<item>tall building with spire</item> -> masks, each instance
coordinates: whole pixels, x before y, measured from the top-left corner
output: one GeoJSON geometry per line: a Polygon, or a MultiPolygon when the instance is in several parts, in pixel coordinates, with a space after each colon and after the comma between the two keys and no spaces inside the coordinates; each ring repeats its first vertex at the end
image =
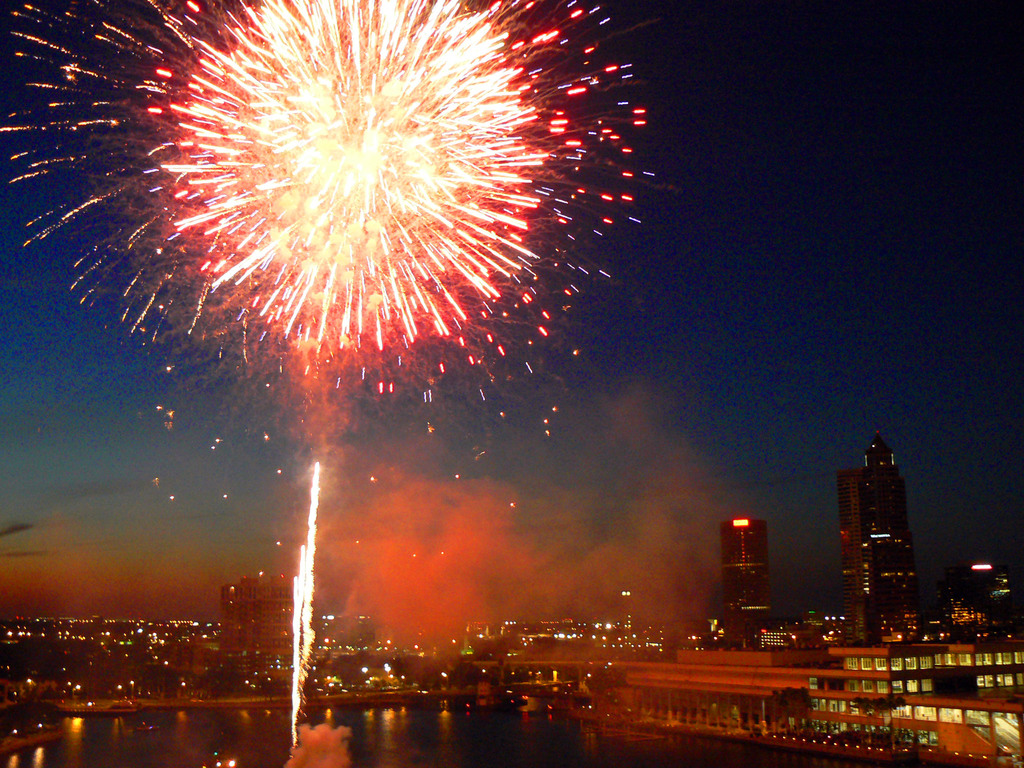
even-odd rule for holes
{"type": "Polygon", "coordinates": [[[839,470],[837,474],[838,505],[840,526],[844,608],[848,642],[877,643],[885,639],[903,640],[915,637],[919,626],[918,584],[911,533],[908,524],[905,484],[890,450],[878,433],[865,452],[865,462],[862,468],[839,470]]]}
{"type": "Polygon", "coordinates": [[[769,571],[766,521],[743,517],[725,521],[720,524],[723,597],[724,614],[722,624],[726,642],[731,645],[747,647],[757,647],[757,636],[766,624],[770,611],[769,571]]]}

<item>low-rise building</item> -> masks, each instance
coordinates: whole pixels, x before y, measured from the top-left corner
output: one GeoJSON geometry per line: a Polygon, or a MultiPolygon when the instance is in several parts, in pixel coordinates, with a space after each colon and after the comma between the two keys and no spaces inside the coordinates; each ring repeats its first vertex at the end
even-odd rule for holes
{"type": "Polygon", "coordinates": [[[917,750],[922,756],[965,755],[983,758],[1020,758],[1024,712],[1024,641],[1006,641],[980,644],[904,644],[773,652],[681,651],[675,664],[622,663],[634,713],[651,720],[735,733],[768,734],[809,732],[857,743],[883,743],[917,750]]]}

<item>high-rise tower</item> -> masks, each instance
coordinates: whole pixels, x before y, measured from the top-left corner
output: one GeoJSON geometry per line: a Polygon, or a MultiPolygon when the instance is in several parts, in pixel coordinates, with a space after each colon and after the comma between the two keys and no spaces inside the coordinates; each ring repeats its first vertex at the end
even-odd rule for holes
{"type": "Polygon", "coordinates": [[[768,619],[770,603],[767,534],[766,521],[749,518],[735,518],[721,523],[721,548],[724,613],[723,626],[726,642],[753,648],[758,633],[768,619]]]}
{"type": "Polygon", "coordinates": [[[894,461],[892,452],[877,433],[875,438],[865,452],[865,467],[838,471],[837,482],[841,543],[844,609],[847,622],[847,640],[855,642],[877,643],[885,639],[908,639],[915,636],[919,627],[918,588],[911,533],[908,526],[905,484],[894,461]]]}
{"type": "Polygon", "coordinates": [[[945,578],[937,584],[938,605],[943,624],[942,628],[954,640],[974,642],[979,638],[994,633],[1004,632],[1011,626],[1012,606],[1008,567],[1004,565],[994,566],[988,563],[961,563],[945,568],[945,578]]]}

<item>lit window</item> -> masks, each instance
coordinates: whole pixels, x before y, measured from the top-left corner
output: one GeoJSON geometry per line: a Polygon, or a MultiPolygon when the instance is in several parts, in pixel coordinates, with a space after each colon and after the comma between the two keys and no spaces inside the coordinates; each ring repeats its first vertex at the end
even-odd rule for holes
{"type": "Polygon", "coordinates": [[[939,722],[956,723],[962,723],[963,721],[962,710],[955,708],[946,708],[944,707],[939,709],[939,722]]]}
{"type": "Polygon", "coordinates": [[[965,710],[965,719],[967,724],[970,725],[988,726],[991,724],[990,719],[990,715],[987,711],[974,710],[965,710]]]}
{"type": "Polygon", "coordinates": [[[937,718],[936,708],[931,706],[914,706],[914,715],[915,719],[929,721],[935,721],[937,718]]]}

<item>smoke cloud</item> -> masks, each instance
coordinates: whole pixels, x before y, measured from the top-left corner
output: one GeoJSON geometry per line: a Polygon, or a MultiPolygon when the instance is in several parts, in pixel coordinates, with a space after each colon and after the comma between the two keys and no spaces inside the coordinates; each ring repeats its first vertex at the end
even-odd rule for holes
{"type": "Polygon", "coordinates": [[[599,439],[566,441],[587,449],[564,455],[557,444],[537,456],[511,457],[492,450],[474,476],[439,476],[424,469],[424,445],[404,446],[415,459],[384,464],[351,454],[331,464],[351,470],[344,481],[327,478],[325,488],[343,489],[322,503],[316,602],[350,614],[370,615],[398,639],[427,641],[460,637],[467,620],[583,618],[616,619],[626,615],[668,627],[705,617],[718,579],[717,522],[743,508],[726,487],[708,482],[709,473],[682,439],[661,427],[657,402],[645,393],[633,393],[605,404],[572,429],[601,430],[599,439]]]}
{"type": "Polygon", "coordinates": [[[0,529],[0,537],[12,535],[24,531],[32,529],[34,527],[32,524],[24,523],[12,523],[0,529]]]}
{"type": "Polygon", "coordinates": [[[351,730],[345,727],[334,728],[325,723],[312,728],[305,724],[300,726],[298,732],[299,744],[293,749],[285,768],[346,768],[351,765],[348,743],[352,734],[351,730]]]}

